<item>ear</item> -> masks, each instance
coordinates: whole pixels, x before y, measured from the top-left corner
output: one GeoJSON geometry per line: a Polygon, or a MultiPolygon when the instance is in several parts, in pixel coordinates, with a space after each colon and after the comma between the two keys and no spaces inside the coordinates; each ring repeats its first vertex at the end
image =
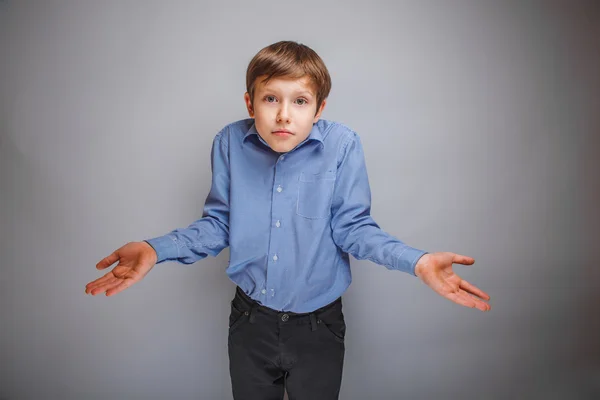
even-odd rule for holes
{"type": "Polygon", "coordinates": [[[326,99],[324,99],[321,104],[318,111],[317,112],[313,120],[313,123],[315,123],[319,120],[322,113],[325,107],[326,103],[326,99]]]}
{"type": "Polygon", "coordinates": [[[247,110],[250,118],[254,118],[254,111],[251,99],[247,91],[244,95],[244,99],[246,104],[247,110]]]}

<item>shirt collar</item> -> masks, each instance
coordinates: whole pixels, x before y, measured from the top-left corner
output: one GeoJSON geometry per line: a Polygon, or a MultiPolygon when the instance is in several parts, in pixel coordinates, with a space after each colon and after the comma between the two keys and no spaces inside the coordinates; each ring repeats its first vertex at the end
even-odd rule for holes
{"type": "MultiPolygon", "coordinates": [[[[315,123],[312,128],[311,132],[305,141],[301,142],[298,146],[308,141],[316,141],[320,143],[321,147],[325,146],[324,145],[323,140],[323,135],[317,124],[315,123]]],[[[251,135],[256,135],[263,144],[268,145],[257,132],[255,122],[251,126],[244,136],[243,141],[244,143],[251,135]]]]}

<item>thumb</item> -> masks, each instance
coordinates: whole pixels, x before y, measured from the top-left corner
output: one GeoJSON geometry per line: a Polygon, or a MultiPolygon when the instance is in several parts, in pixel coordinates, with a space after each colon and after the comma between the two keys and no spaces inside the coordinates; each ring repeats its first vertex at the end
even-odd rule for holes
{"type": "Polygon", "coordinates": [[[96,268],[100,270],[104,269],[108,267],[114,263],[119,260],[119,256],[116,251],[111,254],[103,259],[98,263],[97,262],[96,268]]]}
{"type": "Polygon", "coordinates": [[[470,265],[474,264],[475,260],[471,257],[463,255],[452,253],[452,262],[455,263],[466,265],[470,265]]]}

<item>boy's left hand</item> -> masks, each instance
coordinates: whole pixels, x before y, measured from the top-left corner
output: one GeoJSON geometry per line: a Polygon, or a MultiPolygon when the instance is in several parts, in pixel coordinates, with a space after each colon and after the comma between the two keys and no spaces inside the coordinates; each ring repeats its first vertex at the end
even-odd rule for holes
{"type": "Polygon", "coordinates": [[[415,267],[415,274],[426,284],[439,294],[444,297],[458,304],[472,308],[476,308],[482,311],[489,311],[492,307],[483,300],[490,301],[490,296],[478,288],[464,280],[454,273],[452,267],[453,263],[467,265],[471,265],[475,262],[473,258],[449,252],[438,252],[436,253],[426,254],[420,258],[415,267]]]}

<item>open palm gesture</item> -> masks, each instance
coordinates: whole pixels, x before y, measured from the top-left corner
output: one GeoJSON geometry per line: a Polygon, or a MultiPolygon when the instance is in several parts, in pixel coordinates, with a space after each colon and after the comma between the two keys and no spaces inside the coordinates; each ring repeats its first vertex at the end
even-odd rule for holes
{"type": "Polygon", "coordinates": [[[157,261],[157,255],[153,248],[146,242],[130,242],[115,251],[111,254],[100,261],[96,266],[97,269],[101,270],[106,268],[118,261],[118,265],[103,276],[87,284],[85,293],[94,295],[106,292],[106,296],[111,296],[120,292],[138,282],[150,271],[157,261]]]}
{"type": "Polygon", "coordinates": [[[482,311],[488,311],[492,308],[486,301],[490,301],[490,296],[475,286],[464,280],[454,273],[452,266],[454,263],[466,265],[471,265],[475,262],[473,258],[449,252],[436,252],[438,253],[425,254],[418,262],[415,268],[416,275],[426,284],[436,292],[442,296],[458,304],[472,308],[476,308],[482,311]]]}

